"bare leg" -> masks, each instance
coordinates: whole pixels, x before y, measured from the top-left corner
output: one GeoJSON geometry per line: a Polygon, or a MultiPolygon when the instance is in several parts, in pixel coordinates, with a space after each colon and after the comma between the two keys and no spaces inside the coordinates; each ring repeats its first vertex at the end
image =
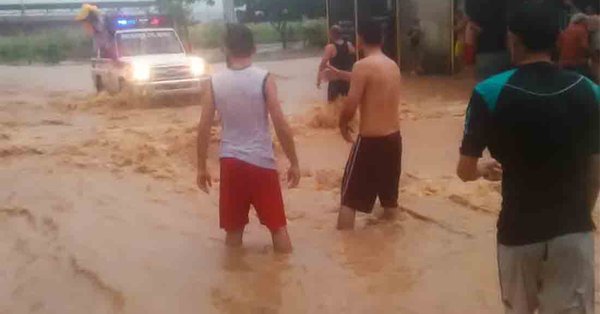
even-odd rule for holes
{"type": "Polygon", "coordinates": [[[394,220],[404,220],[408,217],[405,211],[399,207],[390,207],[388,208],[384,208],[384,212],[382,216],[381,215],[381,219],[393,221],[394,220]]]}
{"type": "Polygon", "coordinates": [[[382,217],[381,215],[381,219],[386,220],[396,220],[399,215],[399,211],[398,207],[387,207],[389,208],[384,208],[384,211],[382,217]]]}
{"type": "Polygon", "coordinates": [[[243,242],[243,235],[244,229],[236,231],[227,231],[226,237],[226,241],[225,242],[227,247],[234,248],[238,248],[242,246],[243,242]]]}
{"type": "Polygon", "coordinates": [[[278,230],[273,232],[272,233],[272,239],[273,243],[274,251],[278,253],[287,254],[292,252],[292,246],[290,238],[286,227],[283,227],[278,230]]]}
{"type": "Polygon", "coordinates": [[[337,229],[340,230],[350,230],[354,229],[356,211],[353,209],[346,206],[342,206],[339,212],[338,219],[337,229]]]}

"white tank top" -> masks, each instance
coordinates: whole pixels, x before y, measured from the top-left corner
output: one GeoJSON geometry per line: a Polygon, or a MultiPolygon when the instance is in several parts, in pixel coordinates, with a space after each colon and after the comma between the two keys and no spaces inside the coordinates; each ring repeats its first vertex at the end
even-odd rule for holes
{"type": "Polygon", "coordinates": [[[265,96],[265,83],[268,75],[268,71],[252,66],[241,70],[227,69],[212,76],[212,84],[215,106],[221,117],[222,124],[221,145],[220,154],[221,158],[235,158],[262,168],[276,169],[268,113],[265,96]]]}

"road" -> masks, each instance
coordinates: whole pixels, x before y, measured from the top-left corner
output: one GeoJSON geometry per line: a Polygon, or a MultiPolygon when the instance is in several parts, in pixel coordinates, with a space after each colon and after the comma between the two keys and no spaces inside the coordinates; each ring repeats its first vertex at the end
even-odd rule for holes
{"type": "MultiPolygon", "coordinates": [[[[350,147],[341,139],[335,128],[335,108],[321,103],[325,93],[314,88],[314,72],[318,58],[259,63],[277,76],[281,97],[295,133],[303,177],[299,189],[283,189],[294,253],[288,257],[273,255],[267,231],[259,225],[253,214],[246,234],[244,250],[233,252],[224,249],[223,234],[218,228],[218,183],[207,196],[195,188],[195,129],[201,107],[175,104],[137,108],[128,106],[122,99],[93,95],[87,65],[0,67],[0,228],[0,258],[3,262],[0,278],[0,313],[374,313],[501,313],[495,257],[495,223],[500,203],[499,185],[485,182],[464,184],[453,176],[462,129],[463,115],[472,82],[464,78],[429,77],[405,79],[401,112],[404,147],[401,203],[407,214],[402,220],[382,222],[374,215],[359,215],[356,231],[340,233],[334,229],[339,197],[341,174],[350,147]]],[[[209,163],[211,171],[218,177],[217,157],[218,129],[215,130],[209,163]]],[[[287,167],[281,151],[277,148],[280,171],[287,167]]]]}

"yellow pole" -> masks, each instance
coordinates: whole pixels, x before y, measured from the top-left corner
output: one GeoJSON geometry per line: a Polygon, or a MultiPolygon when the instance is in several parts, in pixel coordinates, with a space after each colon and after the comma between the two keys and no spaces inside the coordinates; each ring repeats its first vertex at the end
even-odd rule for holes
{"type": "Polygon", "coordinates": [[[451,0],[451,9],[450,7],[451,13],[450,11],[451,16],[450,23],[451,23],[450,27],[451,33],[451,54],[450,52],[451,60],[451,75],[455,75],[455,59],[456,59],[454,46],[455,48],[455,39],[456,41],[454,28],[455,22],[455,4],[456,6],[455,0],[451,0]]]}
{"type": "MultiPolygon", "coordinates": [[[[354,0],[354,11],[355,29],[355,43],[358,44],[358,0],[354,0]]],[[[357,61],[359,60],[360,54],[357,48],[357,51],[355,55],[357,61]]]]}
{"type": "Polygon", "coordinates": [[[402,36],[401,37],[400,17],[400,8],[399,1],[402,1],[400,0],[396,0],[394,1],[395,5],[395,9],[396,37],[397,61],[399,68],[401,65],[401,42],[402,36]]]}
{"type": "Polygon", "coordinates": [[[330,10],[329,8],[330,4],[330,0],[325,0],[326,10],[326,21],[327,29],[329,29],[331,27],[330,22],[330,10]]]}

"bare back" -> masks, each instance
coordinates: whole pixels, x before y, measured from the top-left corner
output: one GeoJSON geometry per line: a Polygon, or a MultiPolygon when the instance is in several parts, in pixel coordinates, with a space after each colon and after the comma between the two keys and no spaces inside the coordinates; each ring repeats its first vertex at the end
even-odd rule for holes
{"type": "Polygon", "coordinates": [[[360,93],[362,88],[362,95],[358,94],[359,100],[360,122],[360,134],[368,137],[388,135],[398,131],[400,127],[399,116],[400,89],[401,79],[400,69],[396,63],[382,53],[367,57],[359,61],[355,66],[354,70],[357,76],[356,88],[355,92],[360,93]]]}

